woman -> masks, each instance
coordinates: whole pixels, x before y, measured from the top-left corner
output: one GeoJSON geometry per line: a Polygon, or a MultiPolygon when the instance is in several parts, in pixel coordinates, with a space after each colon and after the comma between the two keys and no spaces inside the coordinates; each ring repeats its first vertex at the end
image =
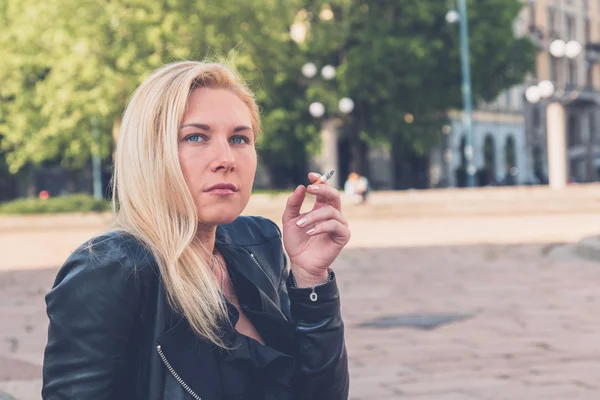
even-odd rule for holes
{"type": "MultiPolygon", "coordinates": [[[[299,185],[288,199],[282,220],[283,236],[274,222],[258,217],[239,217],[249,200],[257,164],[255,141],[260,131],[259,111],[252,94],[235,74],[222,65],[197,62],[178,62],[159,69],[136,90],[124,114],[115,156],[114,195],[117,229],[88,242],[73,253],[60,270],[46,301],[50,324],[44,362],[42,395],[44,399],[173,399],[347,399],[349,380],[338,291],[334,274],[329,268],[351,236],[341,212],[339,192],[327,185],[309,186],[307,191],[318,196],[314,208],[306,214],[299,213],[307,190],[299,185]],[[291,263],[289,269],[283,246],[291,263]]],[[[319,174],[310,174],[309,179],[315,183],[319,174]]]]}

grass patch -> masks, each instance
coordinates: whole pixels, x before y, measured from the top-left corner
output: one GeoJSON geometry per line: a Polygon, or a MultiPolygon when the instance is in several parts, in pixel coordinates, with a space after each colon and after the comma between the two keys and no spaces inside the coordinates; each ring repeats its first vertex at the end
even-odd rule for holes
{"type": "Polygon", "coordinates": [[[86,212],[102,212],[111,210],[111,203],[107,200],[95,200],[92,195],[82,194],[73,194],[62,196],[52,197],[46,200],[35,198],[22,198],[14,200],[8,202],[0,203],[0,215],[44,214],[61,213],[86,212]]]}

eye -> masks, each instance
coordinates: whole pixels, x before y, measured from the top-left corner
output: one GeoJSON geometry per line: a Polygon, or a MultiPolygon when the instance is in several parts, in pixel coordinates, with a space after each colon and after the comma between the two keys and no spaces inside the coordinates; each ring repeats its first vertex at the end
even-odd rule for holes
{"type": "Polygon", "coordinates": [[[193,134],[188,136],[183,140],[196,143],[203,141],[205,138],[204,139],[203,135],[195,134],[193,134]]]}
{"type": "Polygon", "coordinates": [[[237,135],[239,136],[235,136],[230,139],[233,143],[234,144],[248,144],[250,143],[250,139],[248,137],[241,135],[237,135]],[[240,141],[241,139],[241,143],[240,141]]]}

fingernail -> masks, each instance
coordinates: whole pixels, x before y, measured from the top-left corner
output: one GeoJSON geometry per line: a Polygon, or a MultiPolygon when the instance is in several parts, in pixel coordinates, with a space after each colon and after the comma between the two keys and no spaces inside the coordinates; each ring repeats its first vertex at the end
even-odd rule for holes
{"type": "Polygon", "coordinates": [[[297,221],[297,225],[300,227],[302,227],[305,223],[306,225],[307,219],[306,217],[305,217],[297,221]]]}
{"type": "Polygon", "coordinates": [[[315,190],[315,191],[319,190],[319,185],[310,185],[310,189],[315,190]]]}
{"type": "Polygon", "coordinates": [[[314,233],[315,232],[315,228],[312,228],[307,231],[305,232],[309,235],[310,235],[314,233]]]}

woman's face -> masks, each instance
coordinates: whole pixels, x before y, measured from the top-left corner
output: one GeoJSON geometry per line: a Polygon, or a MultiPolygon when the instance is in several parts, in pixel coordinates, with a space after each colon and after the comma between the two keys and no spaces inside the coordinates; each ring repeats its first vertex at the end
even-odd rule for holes
{"type": "Polygon", "coordinates": [[[229,223],[239,216],[247,204],[251,193],[257,164],[257,157],[249,109],[242,100],[230,90],[222,89],[198,88],[191,93],[178,137],[179,161],[188,187],[193,197],[198,214],[200,224],[210,226],[229,223]]]}

